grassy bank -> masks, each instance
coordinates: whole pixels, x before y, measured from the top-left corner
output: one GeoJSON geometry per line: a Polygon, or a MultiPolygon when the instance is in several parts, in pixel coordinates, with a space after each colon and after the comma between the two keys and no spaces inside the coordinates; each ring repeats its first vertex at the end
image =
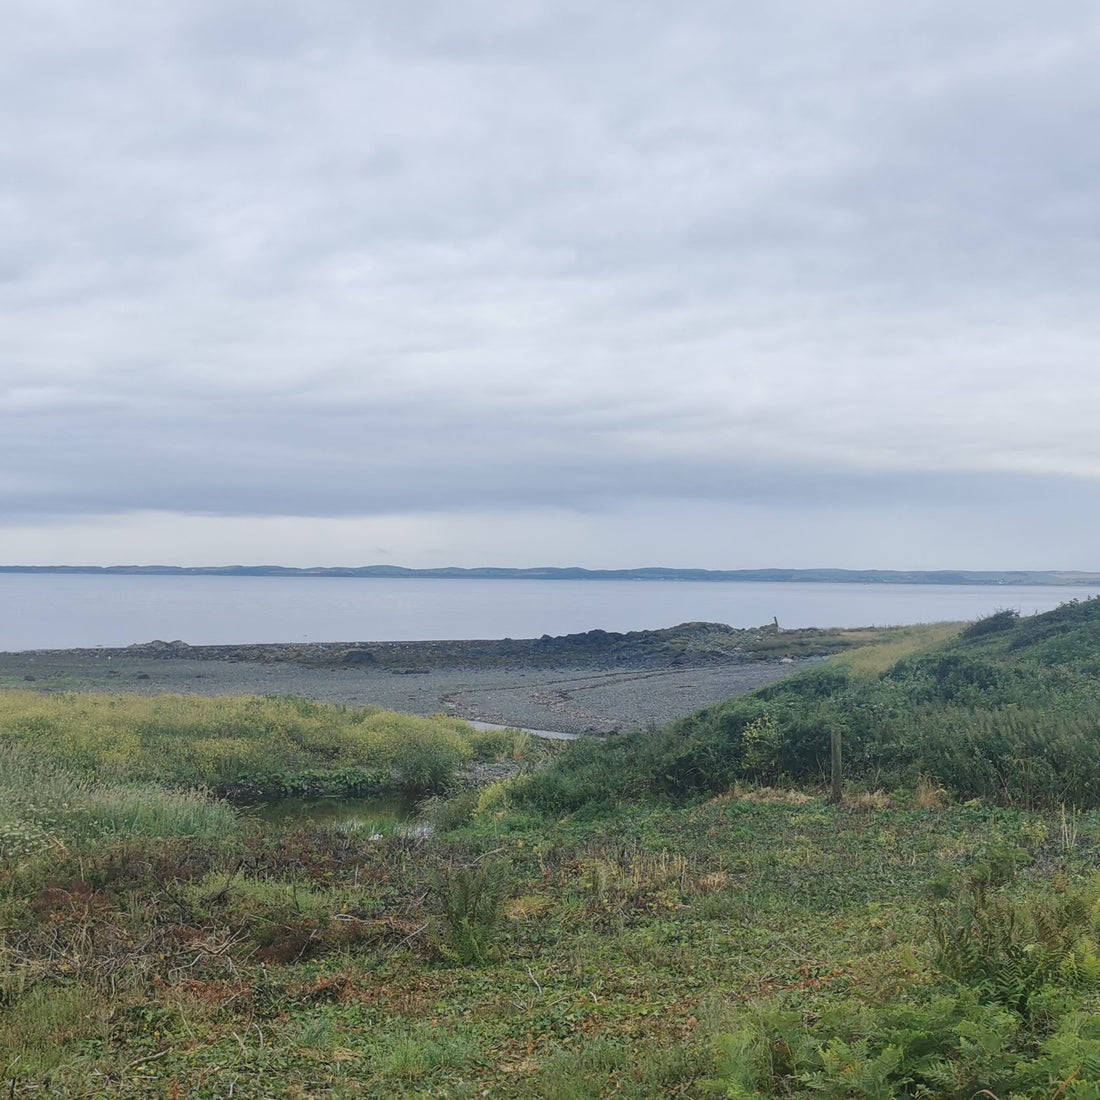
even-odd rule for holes
{"type": "Polygon", "coordinates": [[[1009,611],[996,614],[943,639],[931,630],[839,658],[815,670],[689,716],[654,733],[638,731],[572,752],[559,766],[532,780],[526,793],[531,804],[557,812],[596,812],[642,797],[687,798],[722,791],[737,783],[822,783],[829,773],[831,734],[842,733],[846,778],[870,787],[913,787],[923,779],[948,789],[957,799],[978,798],[1007,805],[1052,809],[1064,803],[1090,809],[1100,804],[1100,600],[1089,600],[1022,620],[1009,611]]]}
{"type": "Polygon", "coordinates": [[[7,744],[19,745],[65,771],[103,781],[156,783],[181,788],[199,788],[237,797],[353,791],[400,786],[417,793],[445,787],[460,765],[477,755],[497,751],[493,735],[475,733],[464,722],[442,716],[423,718],[370,708],[350,708],[291,698],[258,698],[60,694],[13,691],[0,693],[0,730],[7,744]]]}

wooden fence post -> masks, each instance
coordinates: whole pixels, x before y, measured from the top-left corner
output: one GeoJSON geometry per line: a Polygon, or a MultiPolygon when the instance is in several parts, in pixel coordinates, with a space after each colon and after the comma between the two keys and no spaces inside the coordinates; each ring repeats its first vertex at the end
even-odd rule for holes
{"type": "Polygon", "coordinates": [[[831,801],[838,805],[842,802],[843,794],[842,734],[840,726],[834,726],[831,731],[831,801]]]}

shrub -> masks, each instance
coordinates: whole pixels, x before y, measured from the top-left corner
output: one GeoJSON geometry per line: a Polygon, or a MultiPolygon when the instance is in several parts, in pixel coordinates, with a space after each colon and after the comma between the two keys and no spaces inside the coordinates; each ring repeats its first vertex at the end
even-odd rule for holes
{"type": "Polygon", "coordinates": [[[488,818],[501,813],[508,807],[514,780],[506,779],[490,783],[479,791],[475,807],[472,815],[475,820],[488,818]]]}
{"type": "Polygon", "coordinates": [[[417,730],[417,735],[403,738],[391,746],[389,762],[398,774],[405,789],[415,794],[442,790],[452,778],[457,767],[472,754],[470,747],[457,730],[437,727],[417,730]]]}
{"type": "Polygon", "coordinates": [[[715,1077],[708,1083],[713,1091],[736,1100],[765,1096],[807,1095],[870,1100],[888,1100],[902,1096],[971,1097],[983,1089],[999,1090],[1014,1079],[1019,1058],[1016,1042],[1021,1022],[1010,1013],[990,1008],[969,994],[911,1003],[883,1005],[841,1001],[813,1017],[772,1006],[740,1020],[740,1027],[715,1038],[715,1077]]]}
{"type": "Polygon", "coordinates": [[[974,638],[1005,631],[1015,627],[1019,619],[1019,612],[1013,609],[1000,609],[992,614],[975,621],[962,631],[961,638],[974,638]]]}
{"type": "Polygon", "coordinates": [[[448,832],[462,827],[470,823],[478,803],[480,792],[474,788],[460,791],[447,797],[439,796],[428,799],[423,803],[422,818],[437,832],[448,832]]]}
{"type": "Polygon", "coordinates": [[[1053,980],[1093,989],[1100,987],[1100,925],[1095,912],[1100,901],[1096,891],[1058,894],[1021,903],[990,889],[989,874],[977,874],[953,902],[933,909],[930,926],[937,948],[936,963],[947,976],[974,988],[985,1002],[1002,1005],[1023,1016],[1028,1015],[1033,998],[1053,980]]]}

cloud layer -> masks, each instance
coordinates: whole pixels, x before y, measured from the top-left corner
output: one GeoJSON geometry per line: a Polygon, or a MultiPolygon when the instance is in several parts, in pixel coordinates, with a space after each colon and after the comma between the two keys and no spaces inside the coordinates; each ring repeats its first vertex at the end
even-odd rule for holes
{"type": "MultiPolygon", "coordinates": [[[[0,515],[13,530],[123,514],[348,518],[616,512],[663,515],[678,502],[728,511],[773,507],[784,524],[806,507],[927,511],[933,540],[951,502],[997,510],[1007,501],[1088,500],[1100,473],[1093,417],[1100,388],[1098,115],[1100,15],[1089,2],[868,5],[849,1],[592,5],[566,0],[479,0],[471,4],[173,0],[132,11],[99,2],[16,2],[0,50],[0,240],[0,515]]],[[[460,559],[462,525],[440,530],[441,559],[460,559]]],[[[1055,540],[1042,566],[1064,565],[1055,540]]]]}

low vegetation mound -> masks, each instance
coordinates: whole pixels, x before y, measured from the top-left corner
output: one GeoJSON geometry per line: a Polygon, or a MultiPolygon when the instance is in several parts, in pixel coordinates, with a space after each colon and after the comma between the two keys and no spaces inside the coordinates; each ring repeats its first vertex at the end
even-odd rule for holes
{"type": "Polygon", "coordinates": [[[190,645],[182,641],[153,641],[124,647],[54,651],[97,662],[127,659],[289,663],[311,668],[354,668],[403,672],[448,668],[564,668],[568,667],[659,668],[740,663],[828,655],[862,646],[893,630],[803,628],[780,631],[776,623],[750,628],[735,628],[722,623],[692,622],[665,628],[620,633],[598,629],[573,634],[523,639],[234,644],[230,645],[190,645]]]}
{"type": "Polygon", "coordinates": [[[599,744],[581,744],[542,774],[529,779],[520,796],[550,812],[595,812],[621,801],[656,795],[680,798],[725,790],[737,783],[821,782],[828,776],[831,734],[841,731],[846,777],[871,786],[902,787],[929,776],[959,798],[979,798],[1020,806],[1100,806],[1100,774],[1095,765],[1100,746],[1100,600],[1072,601],[1044,614],[1024,618],[1004,610],[944,637],[931,630],[912,635],[908,655],[896,637],[884,650],[892,659],[876,663],[874,649],[838,658],[755,693],[703,710],[658,731],[635,731],[599,744]]]}
{"type": "Polygon", "coordinates": [[[115,783],[155,783],[177,788],[201,788],[237,800],[290,794],[353,793],[400,787],[417,794],[442,789],[485,739],[460,720],[441,716],[424,718],[371,708],[350,708],[285,697],[275,698],[54,694],[14,691],[0,693],[0,733],[5,744],[21,747],[77,777],[115,783]]]}

